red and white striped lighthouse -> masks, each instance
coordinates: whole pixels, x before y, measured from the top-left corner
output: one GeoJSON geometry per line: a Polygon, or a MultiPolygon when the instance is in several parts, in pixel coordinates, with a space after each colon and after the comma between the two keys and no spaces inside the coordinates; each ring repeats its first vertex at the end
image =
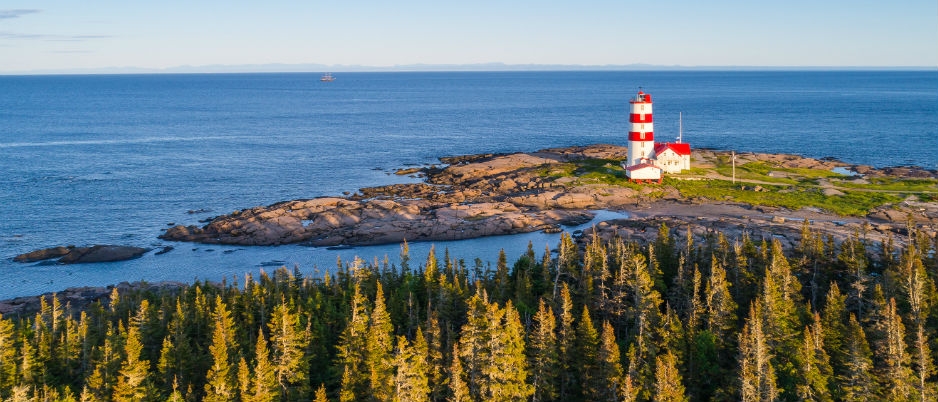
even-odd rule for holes
{"type": "Polygon", "coordinates": [[[654,133],[651,95],[640,90],[636,96],[630,100],[630,114],[629,118],[630,128],[628,135],[628,150],[627,159],[624,167],[629,178],[639,180],[659,180],[661,175],[661,170],[654,166],[652,159],[654,158],[654,133]]]}

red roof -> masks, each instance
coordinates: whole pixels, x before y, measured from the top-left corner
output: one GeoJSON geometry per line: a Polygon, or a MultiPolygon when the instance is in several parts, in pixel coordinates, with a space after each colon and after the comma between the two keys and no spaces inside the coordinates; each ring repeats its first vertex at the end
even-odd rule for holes
{"type": "Polygon", "coordinates": [[[652,164],[648,163],[641,163],[625,168],[625,170],[630,171],[638,170],[648,168],[660,169],[660,168],[652,164]]]}
{"type": "Polygon", "coordinates": [[[689,143],[656,143],[654,149],[655,155],[659,155],[667,149],[670,149],[677,154],[683,156],[687,156],[691,154],[691,151],[689,143]]]}

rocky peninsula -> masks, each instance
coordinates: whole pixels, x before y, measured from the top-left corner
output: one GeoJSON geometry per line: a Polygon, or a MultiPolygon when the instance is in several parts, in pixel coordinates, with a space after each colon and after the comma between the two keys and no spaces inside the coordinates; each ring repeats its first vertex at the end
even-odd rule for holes
{"type": "Polygon", "coordinates": [[[798,231],[804,218],[814,222],[817,228],[841,238],[861,229],[875,238],[902,231],[909,223],[919,225],[934,237],[938,216],[938,172],[912,167],[878,169],[827,159],[822,160],[782,154],[738,154],[731,178],[728,151],[694,150],[692,171],[668,177],[662,185],[628,183],[619,164],[628,149],[610,144],[540,150],[529,153],[473,155],[441,158],[444,167],[430,166],[419,170],[424,182],[364,188],[349,196],[288,201],[236,211],[213,219],[203,226],[173,226],[159,237],[167,240],[217,244],[250,245],[306,244],[311,246],[368,245],[412,241],[454,240],[537,231],[560,231],[560,226],[586,222],[592,218],[591,211],[605,209],[630,211],[635,219],[599,224],[604,232],[640,238],[660,221],[670,221],[672,226],[690,225],[704,231],[723,230],[728,237],[743,231],[774,235],[798,231]]]}

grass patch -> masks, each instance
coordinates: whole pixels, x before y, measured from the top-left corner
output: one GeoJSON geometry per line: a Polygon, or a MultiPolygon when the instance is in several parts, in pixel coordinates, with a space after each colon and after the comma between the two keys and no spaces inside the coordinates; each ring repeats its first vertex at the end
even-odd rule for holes
{"type": "Polygon", "coordinates": [[[843,216],[863,216],[869,213],[871,209],[886,203],[900,202],[902,198],[893,194],[852,191],[848,192],[841,196],[825,196],[819,188],[796,187],[790,190],[787,186],[762,186],[769,191],[759,192],[748,190],[742,190],[740,185],[724,180],[688,181],[665,179],[665,184],[673,186],[685,197],[699,197],[717,201],[727,200],[755,205],[782,207],[795,210],[807,207],[816,207],[843,216]],[[786,189],[790,191],[781,191],[786,189]]]}
{"type": "MultiPolygon", "coordinates": [[[[762,162],[752,162],[736,166],[735,176],[737,179],[748,180],[755,180],[783,184],[796,184],[798,181],[785,177],[774,177],[767,175],[771,171],[779,171],[779,169],[773,169],[768,165],[762,162]]],[[[733,170],[732,166],[721,164],[714,169],[718,174],[728,177],[733,177],[733,170]]]]}
{"type": "Polygon", "coordinates": [[[576,169],[576,165],[569,163],[562,163],[558,164],[552,164],[546,165],[542,168],[538,169],[538,175],[545,178],[551,178],[555,179],[563,177],[570,177],[574,176],[574,172],[576,169]]]}
{"type": "MultiPolygon", "coordinates": [[[[798,168],[785,168],[772,166],[765,162],[750,162],[736,166],[736,175],[737,179],[762,181],[783,184],[797,184],[803,180],[815,180],[823,178],[842,178],[847,176],[834,172],[820,169],[798,168]],[[769,175],[770,172],[774,172],[783,173],[786,177],[774,177],[769,175]]],[[[732,165],[728,165],[722,162],[713,170],[724,176],[731,177],[733,173],[732,165]]]]}
{"type": "Polygon", "coordinates": [[[708,168],[693,167],[693,164],[692,167],[677,174],[673,174],[673,176],[681,177],[686,176],[690,177],[699,176],[705,176],[713,170],[708,168]]]}
{"type": "MultiPolygon", "coordinates": [[[[664,185],[674,187],[686,198],[698,197],[718,201],[730,201],[763,206],[782,207],[795,210],[807,207],[814,207],[844,216],[865,216],[874,208],[887,203],[895,203],[902,200],[902,196],[898,194],[862,190],[884,190],[905,193],[917,193],[927,197],[938,198],[938,179],[922,179],[872,178],[869,184],[860,184],[845,180],[846,176],[828,170],[799,168],[779,168],[764,162],[751,162],[736,166],[736,177],[740,180],[750,180],[773,184],[763,184],[764,191],[742,190],[743,186],[751,188],[752,184],[742,183],[734,184],[728,180],[681,180],[682,177],[700,177],[715,172],[725,177],[731,177],[733,173],[729,158],[720,157],[714,168],[694,167],[676,175],[665,175],[664,185]],[[834,184],[843,190],[844,195],[825,197],[819,185],[820,179],[831,179],[834,184]],[[784,173],[787,177],[769,177],[770,172],[784,173]]],[[[646,189],[647,185],[630,183],[621,164],[622,160],[606,159],[583,159],[570,162],[544,166],[538,173],[543,177],[557,179],[565,177],[575,178],[571,185],[598,184],[625,187],[638,190],[646,189]]],[[[664,189],[645,193],[646,197],[655,198],[664,196],[664,189]]]]}
{"type": "Polygon", "coordinates": [[[848,176],[828,170],[817,169],[801,168],[787,168],[783,169],[775,169],[773,170],[787,172],[791,174],[807,178],[844,178],[848,176]]]}
{"type": "Polygon", "coordinates": [[[894,191],[915,193],[916,192],[938,192],[938,180],[934,179],[906,179],[885,177],[869,178],[869,184],[856,183],[848,180],[836,183],[837,187],[862,189],[894,191]]]}
{"type": "MultiPolygon", "coordinates": [[[[800,168],[787,168],[772,166],[765,162],[749,162],[736,166],[736,178],[744,180],[757,180],[771,183],[788,184],[797,184],[801,181],[834,178],[843,178],[847,176],[829,170],[800,168]],[[775,172],[783,174],[785,176],[769,176],[770,172],[775,172]]],[[[733,177],[733,166],[720,157],[718,165],[712,170],[722,175],[728,177],[733,177]]]]}

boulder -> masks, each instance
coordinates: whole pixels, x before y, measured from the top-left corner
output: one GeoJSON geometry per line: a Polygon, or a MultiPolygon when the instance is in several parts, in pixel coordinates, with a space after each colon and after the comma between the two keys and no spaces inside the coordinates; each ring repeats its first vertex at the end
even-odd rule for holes
{"type": "Polygon", "coordinates": [[[27,263],[46,260],[55,258],[59,258],[57,262],[63,264],[91,263],[102,262],[122,261],[139,257],[149,251],[150,249],[131,246],[111,245],[96,245],[88,247],[76,247],[72,246],[64,247],[56,247],[38,250],[14,257],[14,261],[27,263]]]}
{"type": "Polygon", "coordinates": [[[18,255],[12,259],[16,262],[20,262],[27,263],[41,261],[49,259],[62,257],[70,253],[74,246],[65,247],[63,246],[49,248],[36,250],[28,253],[18,255]]]}
{"type": "Polygon", "coordinates": [[[95,245],[91,247],[76,248],[71,252],[58,260],[59,263],[68,264],[86,263],[109,262],[128,260],[139,257],[149,251],[149,249],[131,246],[109,245],[95,245]]]}

